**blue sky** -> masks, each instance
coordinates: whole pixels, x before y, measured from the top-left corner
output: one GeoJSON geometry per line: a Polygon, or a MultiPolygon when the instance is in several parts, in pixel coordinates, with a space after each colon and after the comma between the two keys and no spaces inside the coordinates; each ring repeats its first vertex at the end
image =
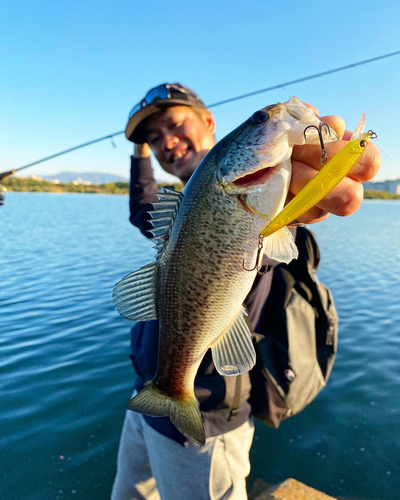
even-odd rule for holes
{"type": "MultiPolygon", "coordinates": [[[[2,81],[0,126],[1,142],[1,171],[15,168],[76,145],[124,129],[130,108],[140,100],[149,88],[165,81],[178,81],[193,88],[209,103],[383,54],[400,50],[400,4],[392,0],[379,2],[261,1],[189,1],[133,0],[129,2],[81,1],[52,2],[46,1],[17,1],[3,4],[0,26],[2,81]]],[[[214,114],[217,122],[217,139],[221,138],[259,108],[294,95],[317,106],[322,114],[342,115],[350,129],[354,128],[362,111],[367,114],[367,127],[376,131],[382,144],[400,161],[398,133],[400,110],[400,56],[387,59],[215,108],[214,114]]],[[[132,145],[122,136],[115,138],[116,150],[108,140],[25,170],[24,174],[54,174],[63,170],[112,172],[128,177],[132,145]]],[[[400,167],[382,150],[383,165],[377,179],[400,178],[400,167]]],[[[156,177],[161,178],[161,170],[156,168],[156,177]]]]}

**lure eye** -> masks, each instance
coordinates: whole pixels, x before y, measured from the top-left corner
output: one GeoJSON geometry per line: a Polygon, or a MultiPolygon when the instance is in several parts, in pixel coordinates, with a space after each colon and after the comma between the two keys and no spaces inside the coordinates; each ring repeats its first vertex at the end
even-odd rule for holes
{"type": "Polygon", "coordinates": [[[260,124],[267,121],[269,118],[269,116],[267,112],[261,111],[256,111],[252,116],[252,121],[256,124],[260,124]]]}
{"type": "Polygon", "coordinates": [[[364,148],[365,146],[366,148],[367,142],[365,140],[361,140],[363,141],[360,141],[360,147],[364,148]]]}

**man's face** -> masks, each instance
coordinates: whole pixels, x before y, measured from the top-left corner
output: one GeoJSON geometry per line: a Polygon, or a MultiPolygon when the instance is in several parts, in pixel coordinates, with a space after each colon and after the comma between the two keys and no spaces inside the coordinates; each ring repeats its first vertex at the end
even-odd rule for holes
{"type": "Polygon", "coordinates": [[[147,125],[147,141],[161,166],[165,171],[178,177],[182,182],[186,183],[200,162],[206,154],[215,144],[214,134],[215,128],[215,122],[210,112],[198,114],[189,106],[172,106],[152,115],[149,119],[147,125]]]}

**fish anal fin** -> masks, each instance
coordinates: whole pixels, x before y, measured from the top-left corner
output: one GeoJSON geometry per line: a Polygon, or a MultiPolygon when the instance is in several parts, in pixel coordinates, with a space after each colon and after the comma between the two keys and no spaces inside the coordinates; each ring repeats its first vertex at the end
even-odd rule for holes
{"type": "Polygon", "coordinates": [[[245,313],[243,309],[234,323],[212,347],[212,352],[213,360],[217,370],[221,375],[228,376],[238,375],[248,371],[254,366],[256,360],[256,356],[253,344],[251,338],[251,332],[245,318],[245,313]]]}
{"type": "Polygon", "coordinates": [[[296,245],[292,234],[287,227],[284,227],[278,231],[277,231],[264,239],[264,253],[270,258],[274,260],[288,264],[292,259],[297,259],[298,255],[298,250],[296,245]]]}

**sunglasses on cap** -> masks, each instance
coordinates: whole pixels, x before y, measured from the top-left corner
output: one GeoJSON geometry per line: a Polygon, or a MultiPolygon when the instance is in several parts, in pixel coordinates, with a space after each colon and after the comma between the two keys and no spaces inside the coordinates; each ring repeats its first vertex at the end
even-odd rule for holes
{"type": "Polygon", "coordinates": [[[160,100],[165,100],[173,98],[177,96],[171,95],[177,93],[192,97],[198,101],[200,106],[204,106],[204,104],[199,97],[199,96],[189,89],[179,84],[162,84],[150,90],[146,95],[142,101],[133,107],[129,114],[129,119],[139,111],[147,106],[155,103],[160,100]]]}

